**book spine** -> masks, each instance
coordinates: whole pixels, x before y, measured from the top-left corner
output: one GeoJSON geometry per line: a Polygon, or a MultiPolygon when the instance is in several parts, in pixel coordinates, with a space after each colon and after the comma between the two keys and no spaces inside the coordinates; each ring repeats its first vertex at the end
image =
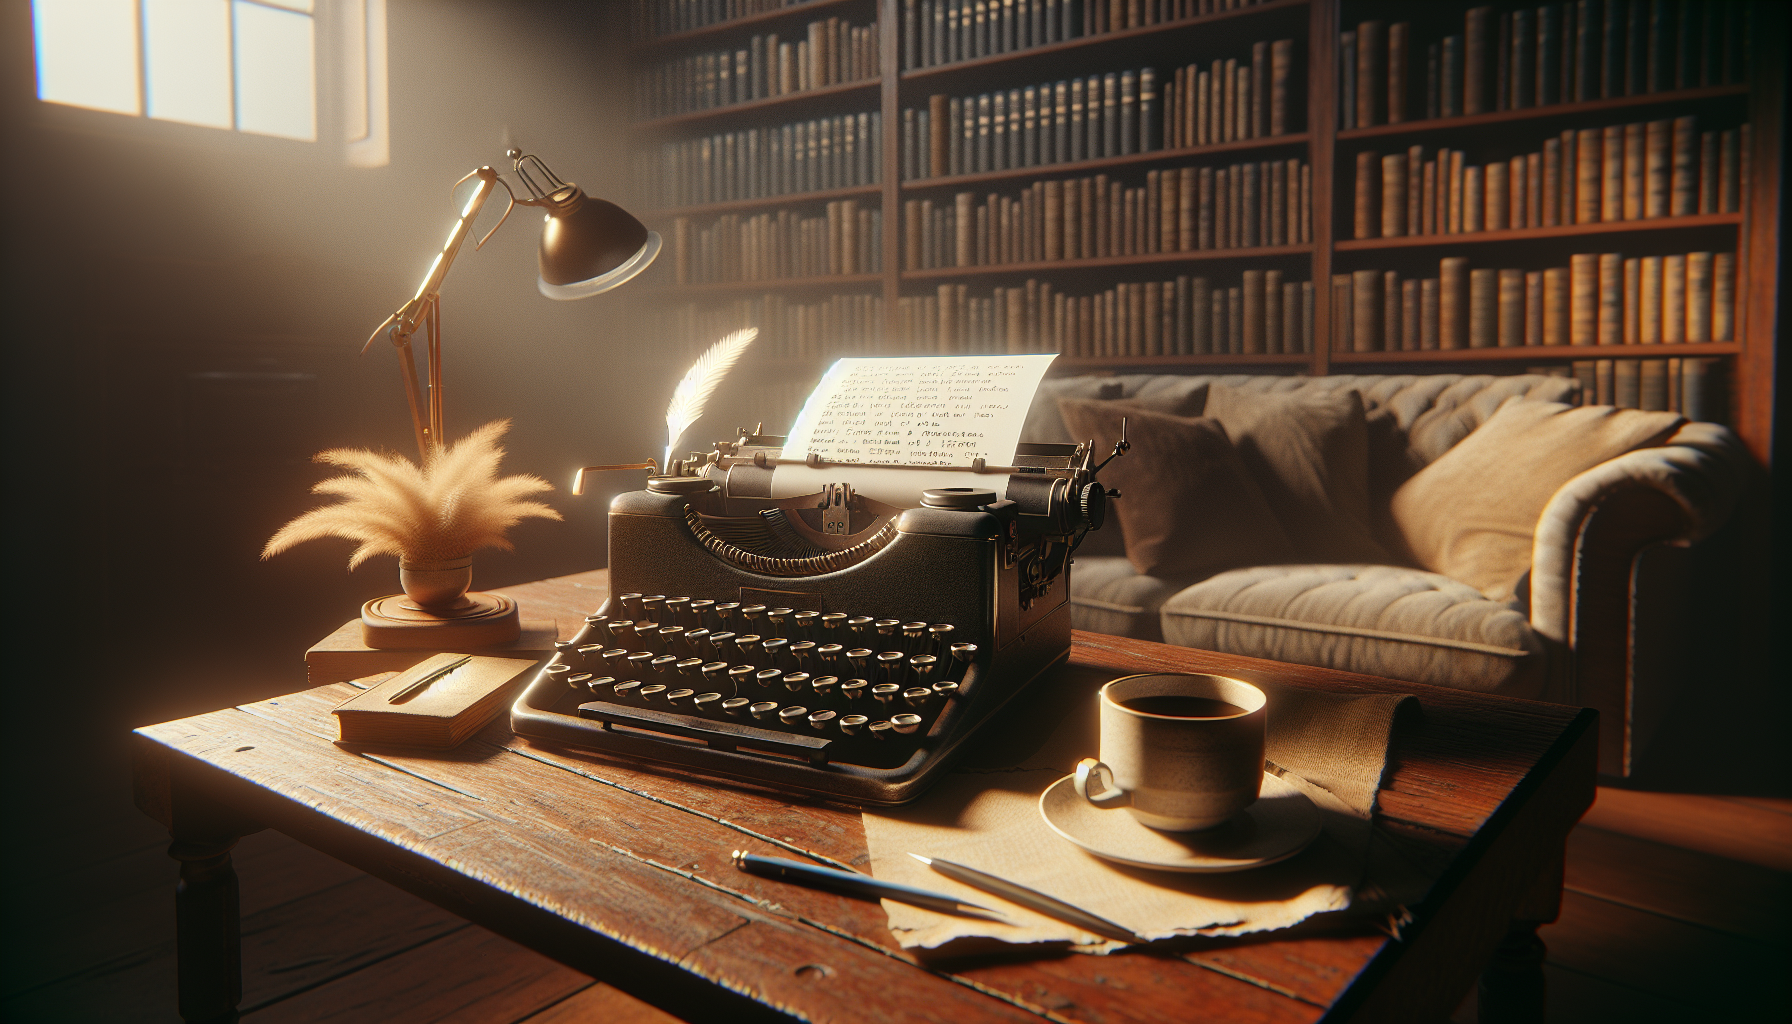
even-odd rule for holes
{"type": "Polygon", "coordinates": [[[1672,132],[1672,121],[1656,120],[1644,124],[1641,218],[1657,218],[1666,216],[1669,208],[1670,174],[1670,156],[1672,132]]]}
{"type": "Polygon", "coordinates": [[[1718,159],[1718,212],[1728,213],[1740,211],[1740,185],[1741,181],[1740,134],[1736,129],[1721,132],[1718,159]]]}
{"type": "Polygon", "coordinates": [[[1626,125],[1614,125],[1603,128],[1600,162],[1601,175],[1600,192],[1601,202],[1600,219],[1607,223],[1624,220],[1625,196],[1626,191],[1625,142],[1626,125]]]}
{"type": "Polygon", "coordinates": [[[1468,259],[1464,257],[1448,257],[1440,261],[1439,292],[1440,327],[1439,347],[1446,350],[1467,348],[1470,290],[1468,259]]]}
{"type": "Polygon", "coordinates": [[[1484,182],[1484,209],[1481,226],[1482,230],[1502,230],[1510,226],[1508,206],[1509,194],[1509,165],[1502,161],[1492,161],[1483,168],[1484,182]]]}
{"type": "Polygon", "coordinates": [[[1541,343],[1546,346],[1558,346],[1571,344],[1570,317],[1570,277],[1569,268],[1547,268],[1543,273],[1541,304],[1542,308],[1541,343]]]}
{"type": "Polygon", "coordinates": [[[1437,350],[1440,346],[1441,323],[1440,302],[1440,278],[1426,278],[1419,281],[1419,320],[1418,349],[1424,351],[1437,350]]]}
{"type": "Polygon", "coordinates": [[[1121,79],[1117,73],[1108,73],[1102,77],[1101,89],[1102,99],[1102,118],[1101,131],[1102,145],[1101,156],[1105,158],[1123,155],[1120,147],[1121,131],[1120,117],[1121,97],[1121,79]]]}
{"type": "Polygon", "coordinates": [[[1340,32],[1339,53],[1339,128],[1344,129],[1358,128],[1358,71],[1359,65],[1357,31],[1340,32]]]}
{"type": "Polygon", "coordinates": [[[1545,205],[1543,186],[1542,156],[1540,152],[1534,152],[1525,155],[1523,162],[1524,170],[1524,211],[1523,226],[1530,228],[1543,227],[1542,218],[1545,205]]]}
{"type": "Polygon", "coordinates": [[[1380,159],[1380,237],[1400,237],[1406,234],[1405,226],[1407,171],[1405,154],[1391,154],[1380,159]]]}
{"type": "Polygon", "coordinates": [[[1572,89],[1565,91],[1565,98],[1582,103],[1599,97],[1600,22],[1595,17],[1598,7],[1596,0],[1574,0],[1572,7],[1573,15],[1572,31],[1567,34],[1573,50],[1572,89]]]}
{"type": "Polygon", "coordinates": [[[1491,109],[1499,112],[1510,108],[1512,37],[1512,13],[1500,12],[1495,15],[1492,64],[1493,68],[1492,100],[1491,109]]]}
{"type": "Polygon", "coordinates": [[[1252,44],[1252,54],[1249,76],[1249,137],[1256,138],[1269,134],[1269,105],[1270,71],[1269,42],[1258,41],[1252,44]]]}
{"type": "Polygon", "coordinates": [[[1433,119],[1442,116],[1442,83],[1441,44],[1435,43],[1427,45],[1424,118],[1433,119]]]}
{"type": "Polygon", "coordinates": [[[1571,255],[1570,282],[1570,345],[1596,345],[1598,338],[1600,297],[1599,254],[1577,254],[1571,255]]]}
{"type": "Polygon", "coordinates": [[[1542,345],[1544,310],[1544,275],[1542,271],[1524,272],[1524,295],[1523,299],[1524,333],[1523,343],[1527,346],[1538,346],[1542,345]]]}
{"type": "Polygon", "coordinates": [[[1616,98],[1624,95],[1625,16],[1626,11],[1623,0],[1608,0],[1600,4],[1602,16],[1600,30],[1600,85],[1599,98],[1616,98]]]}
{"type": "Polygon", "coordinates": [[[1465,73],[1464,41],[1461,35],[1449,35],[1443,40],[1441,57],[1440,74],[1442,85],[1440,116],[1448,118],[1464,114],[1465,73]]]}
{"type": "Polygon", "coordinates": [[[1245,270],[1242,275],[1241,299],[1242,331],[1242,353],[1254,355],[1264,353],[1265,274],[1263,270],[1245,270]]]}
{"type": "Polygon", "coordinates": [[[1497,272],[1497,312],[1496,337],[1498,347],[1505,348],[1521,347],[1524,343],[1526,283],[1524,270],[1502,269],[1497,272]]]}
{"type": "Polygon", "coordinates": [[[1534,97],[1536,106],[1548,106],[1561,102],[1562,95],[1560,88],[1566,77],[1562,71],[1563,48],[1561,44],[1562,34],[1563,7],[1557,4],[1549,4],[1537,8],[1537,26],[1534,97]]]}
{"type": "Polygon", "coordinates": [[[1356,63],[1357,67],[1355,96],[1356,104],[1356,127],[1366,127],[1383,123],[1381,104],[1385,99],[1384,63],[1386,24],[1380,21],[1366,21],[1358,25],[1356,32],[1357,50],[1356,63]]]}
{"type": "Polygon", "coordinates": [[[1158,104],[1156,71],[1150,67],[1139,72],[1139,90],[1138,123],[1139,129],[1138,152],[1150,152],[1162,148],[1159,121],[1161,115],[1158,104]]]}
{"type": "Polygon", "coordinates": [[[1599,298],[1597,332],[1597,344],[1602,345],[1622,344],[1623,308],[1622,258],[1620,254],[1608,253],[1598,255],[1598,276],[1599,298]]]}
{"type": "Polygon", "coordinates": [[[1410,38],[1412,25],[1406,22],[1398,22],[1389,27],[1387,41],[1387,65],[1386,120],[1388,124],[1402,123],[1407,120],[1409,89],[1409,68],[1411,52],[1410,38]]]}
{"type": "Polygon", "coordinates": [[[1380,308],[1382,316],[1380,334],[1381,348],[1385,351],[1397,351],[1403,348],[1401,310],[1401,298],[1402,292],[1399,274],[1395,271],[1382,272],[1379,293],[1380,308]]]}
{"type": "Polygon", "coordinates": [[[1470,9],[1465,14],[1463,69],[1463,96],[1462,113],[1469,115],[1491,112],[1493,106],[1489,101],[1490,71],[1488,58],[1492,34],[1489,30],[1493,14],[1492,8],[1483,6],[1470,9]]]}
{"type": "Polygon", "coordinates": [[[1712,340],[1712,252],[1691,252],[1685,256],[1685,341],[1689,343],[1705,343],[1712,340]]]}
{"type": "Polygon", "coordinates": [[[1629,5],[1625,39],[1625,59],[1624,95],[1640,95],[1650,91],[1647,81],[1648,63],[1647,56],[1649,3],[1644,0],[1633,0],[1629,5]]]}
{"type": "Polygon", "coordinates": [[[1498,270],[1479,268],[1469,270],[1469,347],[1473,349],[1490,348],[1496,345],[1498,321],[1498,270]]]}
{"type": "Polygon", "coordinates": [[[1711,341],[1721,343],[1738,340],[1735,325],[1735,257],[1733,253],[1716,253],[1712,261],[1712,288],[1711,341]]]}
{"type": "Polygon", "coordinates": [[[1381,167],[1379,155],[1372,151],[1361,151],[1356,156],[1354,238],[1365,239],[1376,237],[1375,227],[1377,219],[1374,203],[1382,188],[1380,179],[1381,167]]]}
{"type": "Polygon", "coordinates": [[[929,95],[928,101],[926,142],[927,146],[927,176],[941,177],[950,174],[949,142],[953,127],[950,118],[949,97],[943,94],[929,95]]]}
{"type": "Polygon", "coordinates": [[[1685,254],[1666,255],[1662,260],[1662,324],[1661,339],[1664,344],[1676,344],[1685,343],[1687,339],[1687,258],[1685,254]]]}
{"type": "Polygon", "coordinates": [[[1280,39],[1272,43],[1271,58],[1270,113],[1269,134],[1276,137],[1290,132],[1289,112],[1289,101],[1293,63],[1293,39],[1280,39]]]}
{"type": "Polygon", "coordinates": [[[1510,26],[1508,100],[1508,109],[1525,109],[1534,105],[1534,88],[1537,72],[1532,62],[1536,54],[1532,10],[1520,9],[1509,14],[1510,26]]]}
{"type": "Polygon", "coordinates": [[[1050,163],[1062,163],[1073,159],[1070,154],[1070,143],[1069,100],[1070,84],[1065,81],[1059,81],[1052,86],[1053,121],[1052,140],[1050,163]]]}
{"type": "Polygon", "coordinates": [[[1463,172],[1462,205],[1462,220],[1461,231],[1465,233],[1473,233],[1485,230],[1486,200],[1484,186],[1484,167],[1465,167],[1463,172]]]}
{"type": "Polygon", "coordinates": [[[1400,349],[1404,351],[1414,351],[1420,348],[1422,332],[1421,323],[1421,282],[1414,279],[1406,279],[1400,283],[1400,349]]]}

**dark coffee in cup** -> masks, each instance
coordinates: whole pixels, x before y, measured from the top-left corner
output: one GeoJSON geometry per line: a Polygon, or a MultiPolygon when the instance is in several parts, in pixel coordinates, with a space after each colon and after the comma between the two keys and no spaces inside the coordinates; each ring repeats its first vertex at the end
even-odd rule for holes
{"type": "Polygon", "coordinates": [[[1173,694],[1163,694],[1137,697],[1118,702],[1122,707],[1138,713],[1179,718],[1223,718],[1245,714],[1245,709],[1221,700],[1196,696],[1173,694]]]}

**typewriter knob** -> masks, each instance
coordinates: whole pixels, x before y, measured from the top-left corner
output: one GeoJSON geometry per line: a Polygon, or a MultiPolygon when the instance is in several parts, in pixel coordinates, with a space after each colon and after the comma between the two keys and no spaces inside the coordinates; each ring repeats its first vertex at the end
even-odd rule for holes
{"type": "Polygon", "coordinates": [[[700,669],[702,677],[708,685],[720,687],[726,678],[729,667],[726,662],[717,661],[703,664],[700,669]]]}
{"type": "Polygon", "coordinates": [[[997,499],[995,492],[987,489],[962,487],[923,490],[921,497],[922,505],[926,507],[972,511],[994,503],[997,499]]]}
{"type": "Polygon", "coordinates": [[[935,693],[942,697],[951,697],[957,694],[959,685],[956,681],[948,680],[943,680],[932,685],[935,693]]]}
{"type": "Polygon", "coordinates": [[[804,640],[789,644],[787,650],[792,659],[796,662],[799,670],[807,670],[809,658],[817,651],[817,644],[813,641],[804,640]]]}
{"type": "Polygon", "coordinates": [[[830,667],[836,665],[845,650],[842,645],[835,643],[829,643],[821,646],[816,649],[815,653],[819,660],[822,667],[830,667]]]}
{"type": "Polygon", "coordinates": [[[649,668],[653,673],[661,678],[668,678],[672,675],[679,660],[676,655],[662,655],[653,659],[649,664],[649,668]]]}
{"type": "Polygon", "coordinates": [[[626,670],[631,676],[640,677],[649,672],[649,664],[658,656],[649,652],[642,651],[629,654],[624,660],[626,666],[626,670]]]}
{"type": "Polygon", "coordinates": [[[879,675],[885,682],[899,685],[903,680],[903,668],[905,657],[900,651],[887,651],[876,654],[876,660],[879,670],[879,675]]]}
{"type": "Polygon", "coordinates": [[[919,685],[928,685],[939,668],[937,657],[927,654],[918,654],[909,659],[909,667],[919,685]]]}
{"type": "Polygon", "coordinates": [[[616,599],[629,619],[639,619],[641,610],[641,602],[644,595],[637,593],[622,594],[616,599]]]}
{"type": "Polygon", "coordinates": [[[1090,529],[1101,529],[1105,522],[1107,511],[1108,491],[1098,482],[1091,482],[1082,488],[1080,496],[1080,508],[1082,521],[1090,529]]]}
{"type": "Polygon", "coordinates": [[[921,716],[912,713],[894,715],[890,721],[890,725],[893,731],[906,735],[916,732],[922,720],[921,716]]]}
{"type": "Polygon", "coordinates": [[[874,625],[877,633],[881,636],[894,636],[902,625],[898,619],[876,619],[874,625]]]}

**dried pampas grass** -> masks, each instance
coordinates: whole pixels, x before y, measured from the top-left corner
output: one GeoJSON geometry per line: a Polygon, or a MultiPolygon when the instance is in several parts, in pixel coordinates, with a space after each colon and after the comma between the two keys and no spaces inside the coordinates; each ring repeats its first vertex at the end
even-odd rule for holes
{"type": "Polygon", "coordinates": [[[307,512],[285,525],[268,541],[261,558],[267,559],[305,541],[333,536],[359,542],[348,563],[351,570],[375,555],[392,554],[408,562],[450,560],[489,547],[512,550],[504,532],[525,517],[562,519],[553,508],[525,497],[552,490],[551,484],[533,475],[496,476],[504,450],[497,442],[511,424],[505,419],[485,425],[445,451],[438,449],[421,468],[403,457],[358,449],[336,449],[317,454],[316,461],[348,469],[352,474],[318,482],[312,492],[338,496],[342,501],[307,512]]]}

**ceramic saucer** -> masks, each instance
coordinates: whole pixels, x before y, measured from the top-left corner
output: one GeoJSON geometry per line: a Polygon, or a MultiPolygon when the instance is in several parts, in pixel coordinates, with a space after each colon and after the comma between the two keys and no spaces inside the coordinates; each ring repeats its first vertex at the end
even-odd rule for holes
{"type": "Polygon", "coordinates": [[[1273,774],[1265,773],[1259,799],[1226,823],[1206,830],[1183,833],[1158,831],[1141,824],[1124,808],[1096,808],[1076,793],[1073,775],[1056,780],[1040,797],[1039,808],[1046,823],[1060,836],[1097,857],[1128,865],[1152,869],[1197,873],[1224,873],[1268,865],[1292,857],[1313,841],[1322,829],[1318,810],[1305,795],[1273,774]]]}

